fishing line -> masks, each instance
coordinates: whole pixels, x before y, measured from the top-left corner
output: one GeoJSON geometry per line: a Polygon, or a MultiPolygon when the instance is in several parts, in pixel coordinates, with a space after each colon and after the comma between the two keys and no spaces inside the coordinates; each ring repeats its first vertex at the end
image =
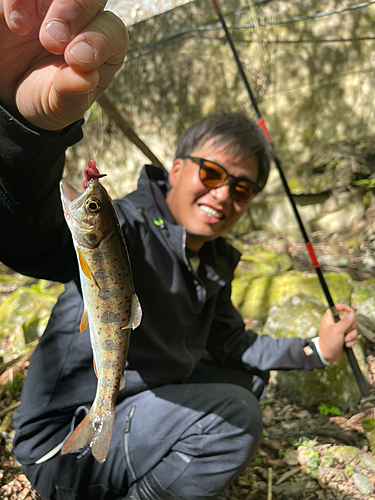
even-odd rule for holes
{"type": "MultiPolygon", "coordinates": [[[[293,197],[288,186],[280,161],[275,152],[273,143],[257,104],[254,96],[233,42],[217,0],[212,0],[212,3],[221,23],[228,42],[230,46],[240,74],[247,91],[259,124],[266,136],[273,149],[274,157],[274,161],[280,176],[284,189],[289,200],[303,238],[312,264],[315,270],[324,294],[326,298],[335,322],[339,322],[340,318],[335,306],[318,261],[298,211],[293,197]]],[[[353,372],[360,391],[363,397],[369,397],[370,393],[368,385],[360,369],[352,349],[344,346],[344,349],[353,372]]],[[[368,5],[375,2],[367,2],[368,5]]]]}

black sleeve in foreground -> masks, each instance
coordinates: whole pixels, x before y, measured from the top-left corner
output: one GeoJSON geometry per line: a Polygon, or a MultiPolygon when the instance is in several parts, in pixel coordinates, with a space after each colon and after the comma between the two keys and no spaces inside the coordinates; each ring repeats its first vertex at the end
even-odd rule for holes
{"type": "Polygon", "coordinates": [[[81,123],[76,123],[60,132],[48,132],[31,128],[0,106],[0,223],[2,235],[0,241],[0,261],[22,274],[64,282],[68,281],[74,277],[77,271],[77,266],[70,234],[63,217],[59,189],[59,182],[61,178],[65,159],[65,149],[82,139],[81,123]]]}

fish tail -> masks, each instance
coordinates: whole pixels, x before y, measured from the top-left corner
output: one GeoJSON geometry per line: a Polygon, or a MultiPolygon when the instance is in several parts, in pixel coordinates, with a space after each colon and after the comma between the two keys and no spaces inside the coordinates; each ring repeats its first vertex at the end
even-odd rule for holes
{"type": "Polygon", "coordinates": [[[61,452],[62,455],[76,451],[90,444],[93,455],[100,463],[104,461],[108,452],[113,427],[114,417],[114,412],[112,409],[106,417],[98,417],[91,409],[84,419],[73,432],[64,445],[61,452]]]}

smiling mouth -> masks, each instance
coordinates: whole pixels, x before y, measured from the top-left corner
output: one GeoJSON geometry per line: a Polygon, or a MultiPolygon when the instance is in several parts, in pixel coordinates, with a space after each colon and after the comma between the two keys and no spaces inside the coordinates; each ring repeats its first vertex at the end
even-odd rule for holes
{"type": "Polygon", "coordinates": [[[213,218],[219,219],[220,220],[224,218],[224,214],[221,213],[210,207],[206,205],[199,205],[200,210],[208,215],[213,218]]]}

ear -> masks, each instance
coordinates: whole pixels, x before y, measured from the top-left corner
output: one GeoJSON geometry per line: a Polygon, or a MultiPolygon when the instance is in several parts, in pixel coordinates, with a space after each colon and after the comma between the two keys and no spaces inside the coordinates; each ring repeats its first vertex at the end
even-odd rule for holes
{"type": "Polygon", "coordinates": [[[169,182],[172,188],[175,188],[178,183],[179,178],[183,169],[186,161],[180,158],[176,158],[173,163],[172,167],[169,174],[169,182]]]}

